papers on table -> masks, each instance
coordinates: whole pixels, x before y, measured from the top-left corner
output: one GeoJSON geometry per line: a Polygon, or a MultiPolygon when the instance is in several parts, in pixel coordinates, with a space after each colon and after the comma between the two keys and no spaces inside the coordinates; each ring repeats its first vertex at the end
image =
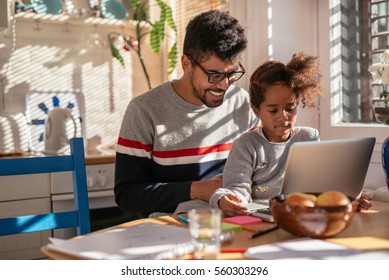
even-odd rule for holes
{"type": "Polygon", "coordinates": [[[389,259],[389,251],[364,251],[350,248],[342,245],[329,242],[323,240],[306,238],[292,240],[248,248],[244,255],[246,257],[252,259],[281,260],[279,259],[293,259],[297,260],[304,259],[328,260],[341,259],[389,259]]]}
{"type": "Polygon", "coordinates": [[[95,233],[78,238],[60,241],[56,240],[47,246],[52,250],[87,259],[108,259],[112,260],[129,259],[138,259],[142,260],[151,259],[163,259],[176,257],[193,251],[190,234],[188,229],[170,225],[164,225],[152,223],[144,223],[135,226],[123,228],[116,228],[111,230],[95,233]]]}

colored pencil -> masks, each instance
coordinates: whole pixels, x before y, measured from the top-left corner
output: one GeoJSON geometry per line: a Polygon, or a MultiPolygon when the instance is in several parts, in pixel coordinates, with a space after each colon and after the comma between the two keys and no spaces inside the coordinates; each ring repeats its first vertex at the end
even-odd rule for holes
{"type": "Polygon", "coordinates": [[[221,248],[220,251],[220,253],[243,253],[248,249],[244,248],[221,248]]]}
{"type": "Polygon", "coordinates": [[[178,217],[179,221],[180,220],[186,224],[189,224],[189,220],[186,218],[180,215],[178,217]]]}
{"type": "Polygon", "coordinates": [[[279,225],[268,228],[264,230],[260,230],[252,235],[251,234],[251,238],[254,238],[270,232],[275,230],[279,228],[278,226],[279,225]]]}

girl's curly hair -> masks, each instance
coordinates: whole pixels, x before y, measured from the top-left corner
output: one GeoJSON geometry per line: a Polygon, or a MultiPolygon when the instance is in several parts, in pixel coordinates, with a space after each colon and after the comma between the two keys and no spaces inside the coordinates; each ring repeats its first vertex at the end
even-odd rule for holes
{"type": "Polygon", "coordinates": [[[290,62],[286,64],[286,65],[278,61],[268,61],[259,66],[251,76],[249,89],[250,95],[250,99],[252,106],[257,107],[263,102],[265,93],[268,86],[279,84],[283,84],[289,86],[291,90],[295,93],[297,101],[301,101],[302,105],[312,108],[316,106],[317,97],[323,94],[323,89],[320,83],[320,67],[317,61],[317,57],[310,56],[300,52],[301,53],[294,54],[290,62]]]}

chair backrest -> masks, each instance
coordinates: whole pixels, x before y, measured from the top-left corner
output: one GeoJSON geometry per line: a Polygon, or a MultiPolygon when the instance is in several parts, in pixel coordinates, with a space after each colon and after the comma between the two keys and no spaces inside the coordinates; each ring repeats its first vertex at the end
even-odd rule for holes
{"type": "Polygon", "coordinates": [[[74,196],[74,210],[63,212],[10,217],[0,219],[0,236],[7,235],[56,229],[72,227],[76,227],[78,235],[85,234],[90,232],[90,221],[86,177],[86,171],[83,140],[82,138],[74,138],[70,139],[71,155],[46,156],[17,158],[8,158],[0,159],[0,176],[59,172],[72,171],[74,196]]]}

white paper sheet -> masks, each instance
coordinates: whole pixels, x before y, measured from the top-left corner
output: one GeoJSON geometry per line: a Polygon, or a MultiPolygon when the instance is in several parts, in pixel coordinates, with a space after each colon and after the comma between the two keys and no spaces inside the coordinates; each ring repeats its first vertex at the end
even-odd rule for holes
{"type": "Polygon", "coordinates": [[[193,247],[191,241],[191,237],[188,229],[170,225],[163,225],[152,223],[145,223],[125,228],[120,228],[93,234],[78,238],[48,244],[48,248],[61,252],[88,259],[109,259],[113,260],[126,259],[139,259],[143,260],[150,259],[160,259],[169,258],[184,254],[192,251],[193,247]]]}
{"type": "Polygon", "coordinates": [[[366,251],[351,249],[342,245],[337,244],[317,239],[301,238],[293,240],[264,245],[248,248],[244,255],[248,258],[253,259],[278,260],[283,259],[291,259],[295,260],[306,259],[326,260],[341,259],[389,259],[389,252],[370,251],[366,251]]]}

